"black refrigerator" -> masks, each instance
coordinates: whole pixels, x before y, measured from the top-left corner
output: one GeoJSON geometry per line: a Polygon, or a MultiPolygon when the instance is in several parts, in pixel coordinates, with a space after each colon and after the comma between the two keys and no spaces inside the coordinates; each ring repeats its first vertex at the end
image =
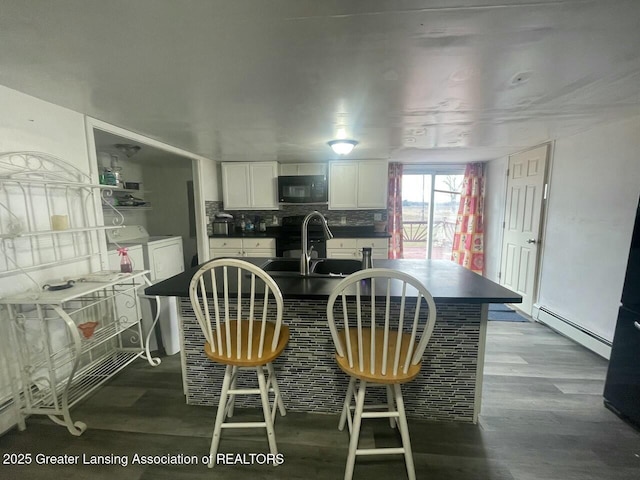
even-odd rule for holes
{"type": "Polygon", "coordinates": [[[604,402],[607,407],[623,418],[636,426],[640,428],[640,204],[636,216],[625,279],[614,337],[604,392],[604,402]]]}

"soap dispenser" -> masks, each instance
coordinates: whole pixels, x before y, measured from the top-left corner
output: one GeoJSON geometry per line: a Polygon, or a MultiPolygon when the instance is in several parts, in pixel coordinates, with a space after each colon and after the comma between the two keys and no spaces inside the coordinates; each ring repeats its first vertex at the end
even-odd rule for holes
{"type": "Polygon", "coordinates": [[[372,248],[366,247],[362,249],[362,269],[368,269],[373,268],[372,259],[372,248]]]}

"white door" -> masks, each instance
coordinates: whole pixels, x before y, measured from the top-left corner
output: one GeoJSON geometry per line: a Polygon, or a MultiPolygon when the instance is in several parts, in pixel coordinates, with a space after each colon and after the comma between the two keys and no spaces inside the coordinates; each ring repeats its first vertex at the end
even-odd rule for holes
{"type": "Polygon", "coordinates": [[[510,157],[508,171],[507,192],[501,264],[501,284],[521,295],[523,299],[522,304],[513,304],[530,316],[535,294],[539,247],[542,209],[544,192],[545,174],[548,152],[548,144],[510,157]]]}

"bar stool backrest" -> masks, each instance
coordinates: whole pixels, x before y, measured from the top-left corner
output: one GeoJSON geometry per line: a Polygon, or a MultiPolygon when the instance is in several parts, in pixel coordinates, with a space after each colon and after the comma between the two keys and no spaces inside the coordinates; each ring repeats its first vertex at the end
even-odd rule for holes
{"type": "Polygon", "coordinates": [[[280,289],[272,277],[259,267],[243,260],[232,258],[221,258],[210,262],[201,267],[193,276],[189,288],[190,298],[196,318],[212,351],[229,358],[251,358],[258,341],[257,356],[262,357],[265,347],[270,352],[274,352],[279,341],[283,312],[283,299],[280,289]],[[265,336],[266,326],[269,321],[275,322],[275,331],[270,345],[265,345],[265,336]]]}
{"type": "Polygon", "coordinates": [[[436,317],[436,307],[432,296],[422,283],[408,274],[394,270],[381,268],[374,268],[359,271],[342,280],[335,288],[329,298],[327,308],[328,322],[337,353],[340,357],[347,357],[349,366],[363,372],[367,369],[369,374],[379,376],[406,374],[410,366],[420,362],[434,328],[436,317]],[[334,310],[334,305],[339,298],[340,302],[334,310]],[[365,358],[367,350],[370,358],[365,358]],[[427,307],[428,314],[424,315],[427,307]]]}

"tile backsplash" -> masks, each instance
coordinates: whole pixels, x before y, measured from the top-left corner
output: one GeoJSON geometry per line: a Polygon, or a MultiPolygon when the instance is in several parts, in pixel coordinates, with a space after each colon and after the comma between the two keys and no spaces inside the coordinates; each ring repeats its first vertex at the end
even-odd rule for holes
{"type": "MultiPolygon", "coordinates": [[[[374,214],[380,214],[382,221],[387,221],[387,213],[386,209],[373,210],[329,210],[326,205],[282,205],[279,210],[246,210],[248,211],[235,210],[227,212],[237,218],[244,214],[246,218],[254,219],[258,215],[266,220],[267,226],[277,226],[273,221],[274,215],[277,220],[277,225],[281,225],[281,219],[286,216],[301,215],[305,215],[316,209],[326,217],[330,226],[337,226],[341,225],[342,217],[345,217],[347,226],[370,226],[374,224],[374,214]]],[[[216,213],[223,211],[223,202],[219,201],[205,201],[206,214],[212,219],[216,213]]],[[[207,229],[211,230],[210,225],[207,229]]]]}

